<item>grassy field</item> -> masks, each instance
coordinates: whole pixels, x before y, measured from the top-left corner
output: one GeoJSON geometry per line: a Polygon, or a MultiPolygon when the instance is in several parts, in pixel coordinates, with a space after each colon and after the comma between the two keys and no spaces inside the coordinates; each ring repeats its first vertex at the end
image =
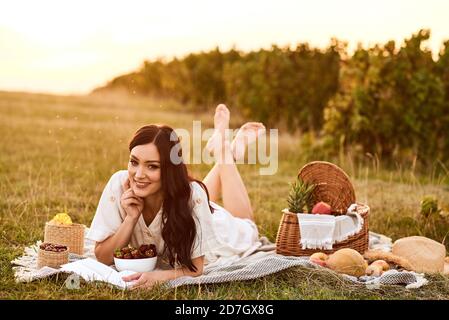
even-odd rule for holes
{"type": "MultiPolygon", "coordinates": [[[[158,287],[146,292],[123,292],[103,284],[82,284],[80,290],[68,290],[62,279],[57,277],[25,284],[15,283],[10,263],[12,259],[22,254],[23,248],[43,238],[44,223],[56,213],[66,209],[75,221],[89,226],[104,185],[114,171],[126,168],[128,155],[127,142],[135,130],[143,124],[158,122],[168,124],[176,128],[192,128],[192,120],[202,120],[203,128],[212,127],[212,114],[191,114],[172,102],[114,96],[70,97],[0,92],[0,299],[445,299],[449,298],[449,278],[438,275],[428,275],[429,285],[417,290],[407,290],[402,287],[386,286],[373,291],[346,281],[328,272],[296,268],[251,281],[220,284],[182,287],[170,290],[158,287]]],[[[349,156],[342,156],[335,162],[346,170],[353,180],[358,200],[371,206],[370,229],[395,239],[411,235],[423,235],[444,243],[448,249],[449,218],[439,217],[424,219],[419,217],[420,199],[427,194],[435,194],[443,206],[449,204],[448,174],[435,174],[435,167],[419,174],[412,168],[399,168],[393,171],[384,170],[378,163],[354,163],[349,156]]],[[[280,129],[279,168],[277,174],[272,176],[260,176],[256,165],[239,167],[250,194],[260,232],[274,242],[289,186],[297,172],[308,160],[300,150],[297,138],[284,134],[280,129]]],[[[206,165],[193,165],[189,167],[196,178],[203,178],[210,167],[206,165]]],[[[235,127],[241,124],[241,120],[232,118],[231,125],[235,127]]]]}

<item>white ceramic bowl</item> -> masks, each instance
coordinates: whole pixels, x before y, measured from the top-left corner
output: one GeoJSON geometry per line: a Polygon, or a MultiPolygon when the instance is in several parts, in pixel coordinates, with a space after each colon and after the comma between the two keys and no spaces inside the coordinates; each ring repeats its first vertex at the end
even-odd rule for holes
{"type": "Polygon", "coordinates": [[[115,268],[119,271],[125,271],[125,270],[137,272],[146,272],[151,271],[155,269],[157,260],[157,255],[156,257],[136,259],[122,259],[116,258],[114,257],[115,268]]]}

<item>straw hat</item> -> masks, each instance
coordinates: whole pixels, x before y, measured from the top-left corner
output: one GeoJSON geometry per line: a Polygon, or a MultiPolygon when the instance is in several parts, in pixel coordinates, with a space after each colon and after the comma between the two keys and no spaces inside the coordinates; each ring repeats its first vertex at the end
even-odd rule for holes
{"type": "Polygon", "coordinates": [[[395,264],[407,270],[424,273],[444,273],[449,274],[449,258],[446,258],[446,249],[444,245],[426,237],[418,236],[410,236],[412,237],[401,238],[394,242],[391,252],[384,252],[377,250],[373,250],[367,251],[364,255],[365,258],[371,262],[377,259],[382,259],[395,264]]]}
{"type": "Polygon", "coordinates": [[[412,236],[410,237],[402,238],[394,242],[392,249],[392,253],[395,255],[401,256],[409,261],[413,267],[413,270],[417,272],[436,273],[444,271],[444,267],[446,254],[446,249],[444,245],[426,237],[418,236],[412,236]]]}

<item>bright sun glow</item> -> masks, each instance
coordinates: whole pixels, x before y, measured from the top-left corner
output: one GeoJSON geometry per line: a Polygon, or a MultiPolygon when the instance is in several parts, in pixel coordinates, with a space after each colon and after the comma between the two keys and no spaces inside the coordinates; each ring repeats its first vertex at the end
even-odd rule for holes
{"type": "Polygon", "coordinates": [[[351,49],[359,42],[366,46],[394,39],[400,43],[422,28],[430,28],[432,35],[428,45],[436,55],[443,41],[449,38],[449,0],[393,0],[363,1],[357,0],[279,1],[211,1],[203,0],[181,1],[72,1],[18,1],[4,4],[0,12],[0,90],[20,90],[62,93],[86,93],[117,75],[138,68],[144,59],[163,57],[169,58],[216,47],[226,51],[233,46],[245,51],[270,47],[272,43],[284,46],[307,41],[313,46],[322,47],[328,45],[331,36],[348,41],[351,49]]]}

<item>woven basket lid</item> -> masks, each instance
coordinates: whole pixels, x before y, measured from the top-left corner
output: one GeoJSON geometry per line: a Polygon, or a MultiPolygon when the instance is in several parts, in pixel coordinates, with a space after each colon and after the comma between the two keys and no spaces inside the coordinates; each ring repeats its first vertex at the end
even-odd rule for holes
{"type": "Polygon", "coordinates": [[[310,184],[311,183],[316,185],[313,193],[315,203],[322,201],[331,205],[332,211],[337,213],[344,214],[346,213],[349,206],[355,202],[355,194],[353,186],[347,174],[339,167],[331,163],[323,161],[315,161],[307,164],[299,170],[298,177],[300,178],[305,182],[310,184]]]}

